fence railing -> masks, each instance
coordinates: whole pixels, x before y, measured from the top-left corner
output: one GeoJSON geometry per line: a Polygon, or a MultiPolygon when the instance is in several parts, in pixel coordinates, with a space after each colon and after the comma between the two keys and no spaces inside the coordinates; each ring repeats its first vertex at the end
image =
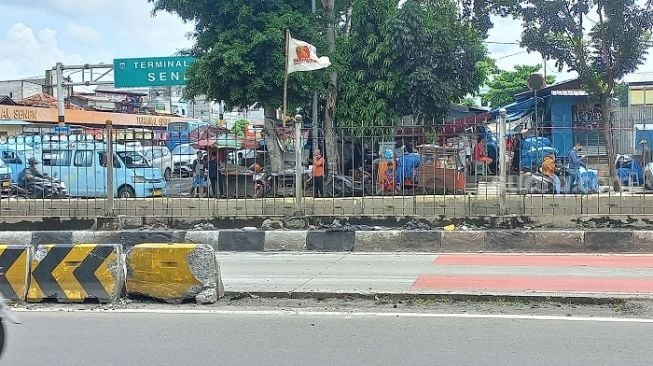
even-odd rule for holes
{"type": "Polygon", "coordinates": [[[323,130],[302,129],[301,152],[295,152],[294,131],[280,127],[276,132],[281,155],[276,157],[263,130],[254,129],[239,137],[217,134],[200,134],[205,141],[189,141],[167,134],[164,127],[152,126],[135,129],[113,125],[113,146],[106,145],[106,129],[80,129],[54,134],[52,126],[2,126],[0,179],[1,183],[0,216],[92,217],[121,215],[143,217],[279,216],[296,214],[338,216],[471,216],[504,214],[525,215],[623,215],[650,214],[653,198],[648,193],[653,187],[649,141],[653,144],[653,116],[640,111],[630,114],[623,111],[614,115],[611,129],[615,153],[630,155],[618,161],[607,157],[605,132],[601,124],[593,120],[566,120],[532,121],[526,118],[508,123],[506,205],[499,207],[498,145],[493,124],[484,123],[488,116],[471,117],[441,126],[352,126],[335,128],[335,149],[331,152],[323,130]],[[560,186],[560,195],[553,180],[540,172],[544,158],[554,152],[560,186]],[[34,185],[25,183],[23,171],[30,166],[30,159],[35,159],[38,172],[47,176],[35,192],[34,185]],[[569,149],[579,142],[586,169],[567,169],[569,149]],[[295,198],[295,154],[300,154],[303,163],[302,198],[295,198]],[[314,151],[320,149],[325,159],[325,178],[314,177],[314,151]],[[113,184],[108,184],[109,160],[113,160],[113,184]],[[620,191],[612,190],[614,178],[623,183],[620,191]],[[610,164],[617,166],[617,177],[609,176],[610,164]],[[282,169],[274,171],[270,167],[280,165],[282,169]]]}

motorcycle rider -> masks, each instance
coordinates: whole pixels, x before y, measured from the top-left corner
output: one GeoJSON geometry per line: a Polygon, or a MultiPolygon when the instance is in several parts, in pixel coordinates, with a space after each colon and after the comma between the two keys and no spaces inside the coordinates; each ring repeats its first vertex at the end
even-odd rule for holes
{"type": "Polygon", "coordinates": [[[42,193],[42,188],[39,188],[36,183],[42,182],[45,177],[40,173],[36,167],[40,163],[34,158],[28,158],[28,166],[23,170],[21,179],[20,180],[23,184],[25,189],[29,192],[31,192],[36,189],[41,192],[32,192],[38,195],[38,193],[42,193]]]}

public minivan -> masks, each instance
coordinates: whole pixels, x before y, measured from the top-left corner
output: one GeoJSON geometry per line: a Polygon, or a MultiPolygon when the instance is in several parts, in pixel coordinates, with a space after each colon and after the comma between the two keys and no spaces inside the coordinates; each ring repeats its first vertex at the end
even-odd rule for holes
{"type": "Polygon", "coordinates": [[[39,152],[31,147],[24,145],[0,144],[0,158],[8,168],[9,172],[3,172],[4,174],[9,173],[11,176],[11,181],[17,182],[18,176],[25,168],[27,165],[28,159],[33,157],[38,159],[39,152]]]}
{"type": "MultiPolygon", "coordinates": [[[[58,178],[65,183],[70,196],[77,197],[107,197],[107,144],[95,142],[68,142],[66,143],[45,143],[41,145],[41,164],[40,169],[45,174],[58,178]]],[[[113,197],[127,198],[136,197],[157,197],[164,196],[167,192],[167,186],[160,170],[152,167],[144,156],[139,152],[120,144],[114,144],[113,150],[113,197]]]]}
{"type": "Polygon", "coordinates": [[[10,190],[12,181],[12,172],[11,168],[6,165],[2,159],[0,159],[0,191],[3,193],[7,192],[10,190]]]}

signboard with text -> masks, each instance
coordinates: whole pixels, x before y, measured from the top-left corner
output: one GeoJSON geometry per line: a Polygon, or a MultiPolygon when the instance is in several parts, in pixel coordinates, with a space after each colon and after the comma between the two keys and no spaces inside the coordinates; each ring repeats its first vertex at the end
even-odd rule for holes
{"type": "Polygon", "coordinates": [[[114,59],[114,80],[116,88],[146,87],[163,86],[174,86],[185,85],[187,80],[186,73],[187,69],[195,60],[195,58],[186,56],[178,56],[176,57],[136,58],[114,59]]]}

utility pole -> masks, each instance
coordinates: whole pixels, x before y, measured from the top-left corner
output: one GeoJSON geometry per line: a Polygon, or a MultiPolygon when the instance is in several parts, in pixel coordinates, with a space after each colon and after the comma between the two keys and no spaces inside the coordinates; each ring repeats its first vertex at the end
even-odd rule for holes
{"type": "Polygon", "coordinates": [[[57,85],[57,98],[58,118],[58,122],[61,127],[63,127],[65,123],[65,114],[64,95],[64,91],[63,68],[63,64],[60,62],[58,62],[55,67],[56,71],[57,85]]]}
{"type": "Polygon", "coordinates": [[[507,113],[505,108],[501,108],[499,112],[499,132],[498,130],[499,146],[498,157],[500,177],[500,191],[499,210],[501,215],[506,215],[506,185],[507,179],[506,156],[506,113],[507,113]]]}
{"type": "Polygon", "coordinates": [[[295,201],[296,211],[302,211],[303,185],[303,175],[302,154],[303,150],[301,142],[302,117],[299,113],[294,117],[295,139],[295,201]]]}
{"type": "Polygon", "coordinates": [[[106,166],[106,174],[107,209],[107,216],[113,216],[114,212],[114,190],[113,151],[113,128],[111,120],[107,120],[106,123],[106,166]]]}
{"type": "MultiPolygon", "coordinates": [[[[318,144],[319,140],[318,135],[319,131],[318,126],[319,121],[318,110],[318,95],[316,90],[313,95],[312,108],[312,140],[311,142],[313,150],[319,149],[318,144]]],[[[314,15],[317,10],[316,0],[312,0],[312,11],[314,15]]]]}

